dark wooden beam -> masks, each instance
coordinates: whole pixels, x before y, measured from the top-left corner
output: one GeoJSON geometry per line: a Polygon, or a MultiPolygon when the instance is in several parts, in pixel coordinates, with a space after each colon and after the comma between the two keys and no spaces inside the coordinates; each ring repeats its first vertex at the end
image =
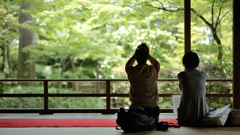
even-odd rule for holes
{"type": "MultiPolygon", "coordinates": [[[[106,97],[106,94],[77,94],[71,93],[73,94],[48,94],[48,97],[106,97]]],[[[44,94],[0,94],[0,97],[44,97],[44,94]]],[[[129,97],[129,94],[115,93],[114,94],[108,93],[108,102],[111,97],[129,97]]],[[[206,97],[233,97],[233,94],[206,94],[206,97]]],[[[159,97],[172,97],[174,95],[182,95],[180,94],[159,94],[159,97]]],[[[108,104],[110,105],[110,101],[108,104]]]]}
{"type": "Polygon", "coordinates": [[[239,0],[233,0],[233,105],[234,109],[240,109],[240,17],[239,19],[240,7],[239,0]]]}
{"type": "Polygon", "coordinates": [[[190,51],[191,51],[191,8],[190,10],[191,6],[191,0],[184,0],[184,37],[185,41],[184,46],[185,52],[183,53],[186,53],[190,51]]]}
{"type": "MultiPolygon", "coordinates": [[[[96,113],[109,114],[113,114],[118,112],[120,110],[118,109],[108,109],[110,110],[102,109],[91,109],[85,108],[81,108],[79,109],[49,109],[47,112],[43,109],[1,109],[1,112],[0,113],[36,113],[43,114],[47,115],[45,114],[63,113],[96,113]]],[[[160,111],[162,113],[173,113],[173,109],[171,108],[161,108],[160,111]]]]}
{"type": "MultiPolygon", "coordinates": [[[[0,79],[0,82],[42,82],[46,81],[51,82],[107,82],[105,81],[117,82],[130,81],[127,79],[0,79]]],[[[158,81],[164,82],[177,81],[179,80],[176,78],[160,78],[162,79],[158,79],[158,81]]],[[[232,81],[232,79],[207,79],[207,81],[221,82],[232,81]]]]}
{"type": "MultiPolygon", "coordinates": [[[[233,97],[233,94],[206,94],[206,97],[233,97]]],[[[111,94],[111,97],[129,97],[129,94],[111,94]]],[[[180,94],[159,94],[159,97],[172,97],[174,95],[182,95],[180,94]]]]}

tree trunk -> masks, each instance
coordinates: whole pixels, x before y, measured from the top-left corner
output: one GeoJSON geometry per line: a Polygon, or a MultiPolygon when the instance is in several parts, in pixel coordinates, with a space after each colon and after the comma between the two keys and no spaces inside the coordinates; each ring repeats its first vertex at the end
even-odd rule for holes
{"type": "Polygon", "coordinates": [[[218,60],[221,62],[222,61],[223,51],[221,40],[219,38],[216,31],[216,28],[210,27],[213,35],[213,37],[216,42],[218,46],[218,60]]]}
{"type": "MultiPolygon", "coordinates": [[[[28,29],[22,28],[20,26],[19,31],[20,35],[19,40],[19,46],[18,63],[18,69],[17,78],[21,79],[22,78],[35,78],[35,63],[34,61],[30,63],[26,62],[26,61],[30,59],[30,53],[28,52],[29,53],[22,52],[23,48],[32,45],[36,45],[36,32],[34,32],[28,29]]],[[[21,24],[27,21],[29,21],[33,20],[32,16],[29,14],[25,14],[21,11],[24,9],[26,9],[30,7],[30,5],[22,4],[20,8],[19,19],[19,23],[21,24]]],[[[32,23],[31,25],[33,25],[32,23]]]]}
{"type": "Polygon", "coordinates": [[[0,71],[3,75],[4,74],[5,62],[5,45],[2,45],[1,48],[2,52],[1,57],[2,55],[2,63],[0,67],[0,71]]]}
{"type": "MultiPolygon", "coordinates": [[[[1,53],[2,57],[3,61],[2,59],[2,65],[0,67],[0,74],[1,72],[4,76],[5,61],[5,49],[4,45],[1,46],[2,54],[1,53]]],[[[3,82],[0,82],[0,94],[3,94],[4,92],[3,86],[3,82]]]]}
{"type": "Polygon", "coordinates": [[[10,48],[8,44],[7,49],[7,59],[9,67],[9,70],[12,71],[12,67],[10,55],[10,48]]]}

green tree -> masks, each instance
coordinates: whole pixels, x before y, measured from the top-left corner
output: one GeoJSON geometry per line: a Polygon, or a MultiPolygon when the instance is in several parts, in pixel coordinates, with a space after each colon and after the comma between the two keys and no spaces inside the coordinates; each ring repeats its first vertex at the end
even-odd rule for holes
{"type": "MultiPolygon", "coordinates": [[[[24,10],[29,8],[32,6],[28,3],[23,2],[20,7],[19,19],[19,23],[22,24],[23,24],[19,29],[20,36],[19,39],[19,43],[18,62],[18,69],[17,78],[35,78],[35,61],[33,60],[31,60],[30,55],[28,52],[24,52],[23,49],[24,48],[30,46],[36,46],[36,43],[37,33],[31,30],[32,29],[26,29],[28,28],[24,27],[24,23],[28,22],[27,23],[32,21],[33,19],[31,15],[32,14],[24,13],[24,10]]],[[[33,23],[29,23],[29,25],[34,25],[33,23]]]]}
{"type": "MultiPolygon", "coordinates": [[[[223,46],[220,38],[219,37],[219,26],[222,22],[223,18],[230,14],[232,10],[232,0],[204,0],[198,1],[192,0],[191,5],[192,5],[191,10],[193,13],[205,23],[205,25],[209,27],[212,33],[213,38],[216,42],[218,47],[218,55],[217,57],[220,62],[222,61],[223,53],[223,46]],[[206,5],[204,6],[198,6],[200,5],[206,5]]],[[[179,6],[179,2],[176,1],[160,0],[152,1],[146,1],[146,5],[157,9],[169,12],[177,12],[184,9],[183,7],[179,6]]]]}
{"type": "MultiPolygon", "coordinates": [[[[8,0],[4,1],[1,0],[0,11],[0,54],[0,78],[4,78],[8,77],[10,73],[8,72],[12,72],[13,68],[12,66],[12,62],[10,56],[10,47],[12,44],[13,40],[17,38],[19,36],[18,32],[18,28],[19,24],[17,20],[18,18],[18,13],[19,9],[17,5],[17,2],[8,0]]],[[[3,93],[4,91],[3,87],[3,83],[0,83],[0,93],[3,93]]]]}
{"type": "Polygon", "coordinates": [[[131,56],[134,52],[137,46],[142,42],[146,42],[150,48],[151,54],[159,60],[160,60],[162,66],[161,69],[168,68],[176,68],[180,66],[176,66],[175,61],[176,54],[172,53],[175,48],[175,44],[168,41],[175,40],[176,35],[174,34],[178,33],[176,26],[181,22],[183,22],[183,11],[171,13],[159,11],[159,10],[151,7],[146,4],[146,1],[137,1],[123,0],[116,3],[123,7],[128,7],[128,10],[122,14],[121,18],[116,21],[110,25],[110,31],[112,32],[113,42],[117,43],[118,45],[123,46],[125,54],[122,56],[127,59],[131,56]]]}
{"type": "MultiPolygon", "coordinates": [[[[84,0],[86,1],[78,0],[70,0],[68,1],[56,1],[47,3],[38,1],[38,4],[31,3],[31,8],[29,8],[27,12],[32,14],[33,17],[36,18],[35,25],[33,29],[37,31],[39,35],[38,44],[36,47],[32,46],[25,48],[25,52],[31,52],[32,55],[37,56],[36,60],[40,60],[39,58],[43,56],[49,57],[55,60],[55,64],[53,65],[55,68],[59,68],[58,76],[54,76],[57,78],[61,78],[66,77],[63,72],[66,72],[69,66],[73,73],[76,73],[76,69],[75,63],[79,60],[85,60],[90,57],[93,59],[103,61],[106,59],[111,58],[116,59],[120,58],[121,48],[115,44],[109,42],[110,39],[106,38],[108,36],[107,29],[107,23],[114,18],[113,15],[126,10],[123,8],[94,1],[84,0]],[[38,5],[42,5],[41,7],[38,5]]],[[[76,76],[70,76],[73,78],[78,78],[77,73],[76,76]]]]}
{"type": "Polygon", "coordinates": [[[14,40],[18,38],[19,35],[18,30],[19,24],[17,20],[18,20],[19,11],[19,7],[18,2],[14,1],[7,0],[5,1],[1,0],[0,11],[0,45],[1,53],[0,70],[0,74],[1,78],[9,77],[8,76],[8,72],[10,72],[13,70],[12,63],[10,56],[10,48],[14,40]]]}

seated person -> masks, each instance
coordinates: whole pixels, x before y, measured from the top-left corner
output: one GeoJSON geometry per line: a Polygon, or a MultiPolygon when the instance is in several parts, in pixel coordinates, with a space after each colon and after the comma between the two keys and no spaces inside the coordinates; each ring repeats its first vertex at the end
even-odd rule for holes
{"type": "Polygon", "coordinates": [[[205,87],[205,83],[207,78],[207,74],[196,69],[198,67],[199,63],[199,58],[197,54],[193,52],[189,52],[184,55],[182,62],[185,67],[185,71],[180,72],[178,75],[179,87],[181,91],[182,91],[180,104],[178,110],[178,124],[182,125],[199,126],[203,125],[203,115],[204,115],[209,112],[209,108],[206,102],[205,87]]]}
{"type": "Polygon", "coordinates": [[[139,46],[138,46],[136,50],[134,55],[130,58],[126,64],[125,69],[128,76],[128,78],[130,82],[130,92],[129,97],[131,102],[131,106],[130,108],[134,106],[140,106],[144,108],[145,110],[146,115],[150,116],[155,118],[155,122],[157,123],[159,119],[159,115],[160,111],[157,102],[159,99],[157,85],[158,73],[160,69],[160,63],[154,58],[150,55],[149,54],[149,50],[148,46],[144,43],[143,43],[139,46]],[[133,65],[136,59],[138,64],[139,65],[133,66],[133,65]],[[147,65],[146,63],[148,59],[152,65],[147,65]]]}

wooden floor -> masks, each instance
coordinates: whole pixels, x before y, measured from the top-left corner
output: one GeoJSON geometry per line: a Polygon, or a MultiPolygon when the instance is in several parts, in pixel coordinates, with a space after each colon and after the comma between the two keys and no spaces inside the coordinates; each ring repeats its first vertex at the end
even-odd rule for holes
{"type": "MultiPolygon", "coordinates": [[[[240,127],[211,127],[207,128],[195,127],[181,127],[180,129],[174,128],[169,128],[169,130],[165,131],[157,131],[155,130],[151,131],[147,131],[136,133],[125,133],[121,130],[117,130],[113,127],[75,127],[67,128],[53,127],[49,127],[19,128],[1,128],[0,126],[0,135],[125,135],[179,135],[240,135],[240,127]]],[[[109,114],[107,115],[90,113],[88,114],[58,114],[50,115],[28,114],[0,114],[0,119],[116,119],[117,115],[115,114],[109,114]]],[[[169,113],[162,113],[164,114],[160,114],[160,119],[175,119],[176,115],[169,113]]]]}

